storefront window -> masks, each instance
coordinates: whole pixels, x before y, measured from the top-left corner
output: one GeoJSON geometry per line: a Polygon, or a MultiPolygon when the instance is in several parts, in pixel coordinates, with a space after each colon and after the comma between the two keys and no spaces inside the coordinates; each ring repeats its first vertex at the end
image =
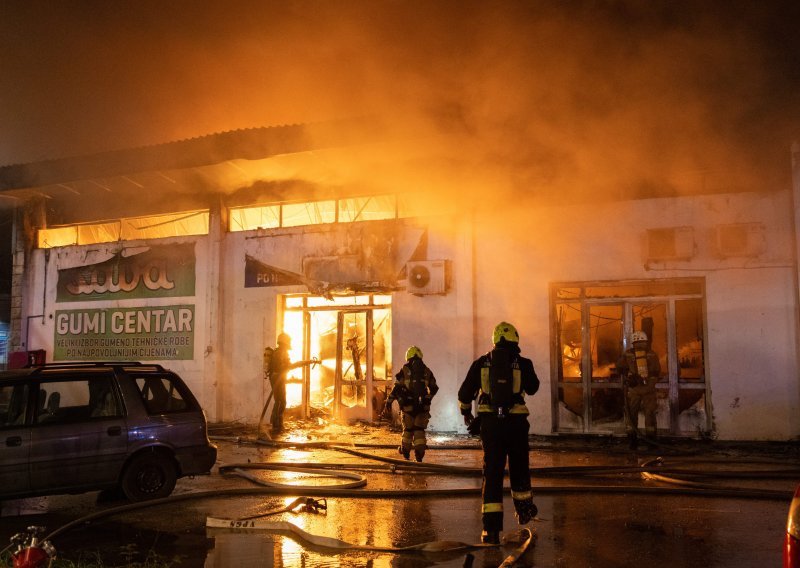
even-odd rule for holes
{"type": "Polygon", "coordinates": [[[702,279],[687,278],[658,281],[598,282],[583,284],[556,284],[552,288],[554,335],[557,339],[554,362],[558,388],[553,388],[554,430],[566,432],[623,433],[624,429],[624,386],[615,364],[629,344],[632,331],[644,331],[661,364],[661,372],[656,387],[658,406],[657,417],[659,432],[672,435],[696,435],[711,429],[703,348],[704,326],[704,283],[702,279]]]}

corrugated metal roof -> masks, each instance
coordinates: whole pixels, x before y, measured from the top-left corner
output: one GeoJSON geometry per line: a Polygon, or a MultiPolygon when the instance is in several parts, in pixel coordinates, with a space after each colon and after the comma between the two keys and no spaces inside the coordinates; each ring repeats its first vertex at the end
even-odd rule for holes
{"type": "Polygon", "coordinates": [[[232,160],[255,160],[277,155],[370,142],[377,138],[377,130],[372,120],[361,118],[316,123],[287,125],[236,130],[156,145],[0,167],[0,191],[27,189],[86,180],[111,178],[143,172],[178,170],[213,165],[232,160]]]}

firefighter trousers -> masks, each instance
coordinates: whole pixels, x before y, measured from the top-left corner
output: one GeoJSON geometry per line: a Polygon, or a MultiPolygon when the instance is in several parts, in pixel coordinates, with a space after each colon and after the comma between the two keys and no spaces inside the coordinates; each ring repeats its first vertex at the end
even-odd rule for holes
{"type": "Polygon", "coordinates": [[[650,437],[655,437],[657,432],[657,395],[655,386],[646,384],[627,388],[628,422],[626,426],[627,433],[632,436],[636,436],[638,427],[638,414],[641,409],[644,415],[646,433],[650,437]]]}
{"type": "Polygon", "coordinates": [[[271,381],[273,393],[273,408],[270,422],[273,430],[279,430],[283,428],[283,418],[286,405],[286,385],[284,380],[279,379],[271,381]]]}
{"type": "Polygon", "coordinates": [[[483,529],[487,531],[501,531],[503,527],[503,489],[504,473],[507,461],[512,495],[526,496],[526,502],[531,500],[530,494],[531,484],[530,479],[528,434],[530,426],[526,415],[510,415],[502,417],[492,414],[481,414],[481,440],[484,454],[482,492],[482,517],[483,529]]]}
{"type": "Polygon", "coordinates": [[[426,431],[430,418],[430,413],[426,410],[421,409],[414,411],[401,411],[401,421],[402,425],[401,446],[404,452],[408,452],[419,449],[423,450],[426,449],[426,431]]]}

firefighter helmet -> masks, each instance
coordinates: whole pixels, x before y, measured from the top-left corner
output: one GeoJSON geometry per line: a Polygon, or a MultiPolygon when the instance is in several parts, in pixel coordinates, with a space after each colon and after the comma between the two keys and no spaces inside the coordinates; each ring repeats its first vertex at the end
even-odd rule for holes
{"type": "Polygon", "coordinates": [[[284,333],[280,333],[278,336],[277,341],[278,345],[284,345],[290,348],[291,346],[291,338],[288,334],[284,333]]]}
{"type": "Polygon", "coordinates": [[[410,359],[416,356],[422,359],[424,355],[419,347],[411,345],[407,350],[405,355],[407,360],[411,360],[410,359]]]}
{"type": "Polygon", "coordinates": [[[632,334],[631,339],[632,343],[643,342],[647,342],[648,338],[646,333],[642,331],[634,331],[632,334]]]}
{"type": "Polygon", "coordinates": [[[519,335],[516,329],[512,324],[505,322],[501,322],[494,328],[492,339],[493,344],[498,344],[502,338],[509,342],[519,343],[519,335]]]}

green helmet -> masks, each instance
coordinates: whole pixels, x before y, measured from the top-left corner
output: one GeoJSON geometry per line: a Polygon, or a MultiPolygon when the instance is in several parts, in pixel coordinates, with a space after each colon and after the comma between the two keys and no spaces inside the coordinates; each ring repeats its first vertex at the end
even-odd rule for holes
{"type": "Polygon", "coordinates": [[[519,335],[515,327],[511,324],[507,322],[501,322],[494,329],[492,337],[492,343],[495,344],[499,343],[502,338],[509,342],[519,343],[519,335]]]}
{"type": "Polygon", "coordinates": [[[406,360],[410,360],[412,358],[416,356],[421,359],[423,358],[423,354],[420,348],[412,345],[407,349],[406,354],[406,360]]]}

